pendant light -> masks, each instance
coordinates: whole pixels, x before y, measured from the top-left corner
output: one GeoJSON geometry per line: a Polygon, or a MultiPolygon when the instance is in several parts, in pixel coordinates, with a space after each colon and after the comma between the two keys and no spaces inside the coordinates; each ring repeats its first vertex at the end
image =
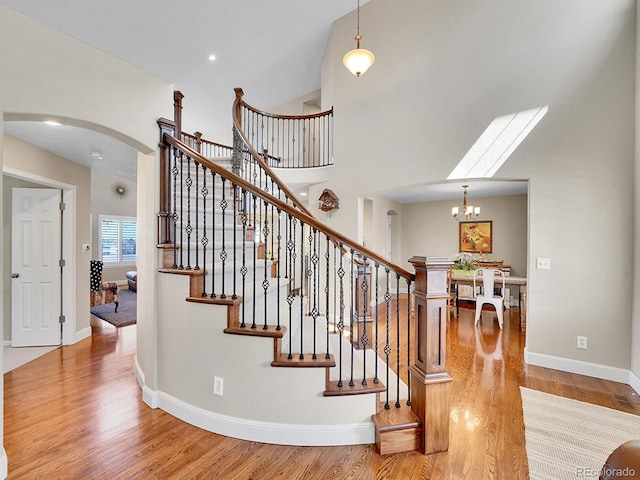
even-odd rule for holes
{"type": "Polygon", "coordinates": [[[467,220],[468,220],[474,216],[478,217],[480,214],[481,207],[475,207],[472,205],[468,205],[467,200],[467,191],[468,185],[463,185],[462,188],[464,189],[463,200],[463,206],[461,210],[459,207],[453,207],[451,211],[452,217],[458,220],[461,220],[462,216],[467,220]]]}
{"type": "Polygon", "coordinates": [[[356,48],[346,53],[343,58],[343,64],[350,72],[358,77],[363,74],[372,66],[375,61],[375,56],[371,51],[360,48],[360,42],[363,38],[360,34],[360,0],[357,1],[357,35],[355,36],[356,44],[356,48]]]}

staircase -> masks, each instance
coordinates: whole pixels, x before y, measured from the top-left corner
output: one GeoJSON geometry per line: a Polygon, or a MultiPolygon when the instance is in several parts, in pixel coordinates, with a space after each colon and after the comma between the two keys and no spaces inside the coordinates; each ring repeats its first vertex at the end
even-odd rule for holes
{"type": "Polygon", "coordinates": [[[240,126],[241,98],[236,91],[234,148],[230,152],[196,136],[181,135],[179,115],[173,122],[159,120],[164,144],[159,234],[161,313],[158,323],[162,364],[158,369],[162,408],[189,422],[223,434],[259,441],[296,444],[376,443],[381,455],[416,450],[430,451],[424,444],[423,420],[411,408],[411,378],[420,378],[429,368],[417,361],[416,373],[401,372],[400,358],[410,359],[412,314],[408,296],[401,302],[401,278],[410,292],[414,276],[319,223],[279,180],[267,165],[272,159],[265,150],[259,155],[240,126]],[[357,274],[359,268],[371,268],[371,278],[357,274]],[[179,303],[180,292],[184,291],[186,303],[179,303]],[[199,154],[217,149],[217,156],[199,154]],[[215,383],[217,393],[211,396],[211,386],[215,383]],[[400,350],[401,337],[408,350],[400,350]]]}

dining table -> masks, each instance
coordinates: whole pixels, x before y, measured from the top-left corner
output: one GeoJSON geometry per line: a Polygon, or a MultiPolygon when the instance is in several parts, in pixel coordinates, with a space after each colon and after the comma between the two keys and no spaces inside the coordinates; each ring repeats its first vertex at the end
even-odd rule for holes
{"type": "MultiPolygon", "coordinates": [[[[526,332],[527,291],[526,293],[527,281],[527,277],[508,276],[504,277],[506,286],[512,285],[518,287],[519,291],[519,312],[520,328],[522,332],[526,332]]],[[[458,288],[459,285],[474,285],[474,278],[473,271],[467,271],[457,270],[453,269],[451,276],[451,282],[455,289],[456,293],[456,310],[459,311],[458,288]]],[[[480,275],[475,277],[476,285],[482,285],[482,276],[480,275]]]]}

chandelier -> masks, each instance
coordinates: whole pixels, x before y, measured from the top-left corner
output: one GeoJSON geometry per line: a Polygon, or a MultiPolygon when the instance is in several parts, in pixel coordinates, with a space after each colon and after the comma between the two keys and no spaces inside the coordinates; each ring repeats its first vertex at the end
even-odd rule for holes
{"type": "Polygon", "coordinates": [[[360,48],[360,42],[363,38],[360,34],[360,1],[358,0],[357,5],[357,35],[355,36],[356,44],[356,49],[351,50],[344,55],[343,60],[343,64],[350,72],[358,77],[363,74],[372,66],[375,61],[375,56],[371,51],[360,48]]]}
{"type": "Polygon", "coordinates": [[[468,185],[463,185],[462,188],[464,189],[463,204],[462,210],[458,207],[453,207],[451,211],[453,218],[460,220],[463,214],[466,220],[468,220],[474,216],[478,217],[480,213],[480,207],[475,207],[472,205],[468,205],[467,200],[467,191],[468,185]]]}

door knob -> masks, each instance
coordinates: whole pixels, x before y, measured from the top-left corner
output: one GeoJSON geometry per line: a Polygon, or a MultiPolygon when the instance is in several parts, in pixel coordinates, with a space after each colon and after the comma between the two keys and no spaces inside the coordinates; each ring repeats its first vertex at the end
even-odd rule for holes
{"type": "Polygon", "coordinates": [[[11,276],[11,278],[17,278],[21,275],[18,273],[12,273],[11,276]]]}

